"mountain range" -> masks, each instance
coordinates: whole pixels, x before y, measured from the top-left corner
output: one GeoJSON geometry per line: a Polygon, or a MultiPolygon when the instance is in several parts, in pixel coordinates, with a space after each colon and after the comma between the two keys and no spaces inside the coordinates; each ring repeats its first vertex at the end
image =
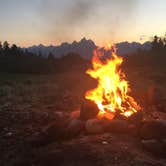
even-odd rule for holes
{"type": "MultiPolygon", "coordinates": [[[[79,54],[82,58],[89,59],[91,58],[93,54],[93,50],[97,48],[97,46],[93,41],[89,39],[84,38],[79,41],[75,41],[71,43],[66,43],[68,42],[63,43],[60,45],[55,46],[51,45],[49,46],[45,46],[41,44],[37,46],[36,45],[23,49],[27,49],[28,51],[39,55],[39,54],[45,57],[47,57],[49,54],[50,53],[54,55],[54,57],[59,58],[71,52],[79,54]]],[[[146,42],[142,44],[137,42],[132,42],[130,43],[126,41],[127,42],[124,42],[116,43],[117,51],[118,54],[123,56],[124,55],[134,53],[139,49],[149,50],[151,47],[151,42],[146,42]]]]}

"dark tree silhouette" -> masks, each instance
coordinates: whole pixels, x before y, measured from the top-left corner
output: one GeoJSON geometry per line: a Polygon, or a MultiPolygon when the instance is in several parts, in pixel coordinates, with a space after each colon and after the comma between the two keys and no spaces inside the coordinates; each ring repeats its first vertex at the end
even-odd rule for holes
{"type": "Polygon", "coordinates": [[[3,48],[4,52],[3,50],[4,54],[4,55],[8,56],[9,55],[10,47],[9,49],[9,44],[6,40],[3,44],[3,48]]]}
{"type": "Polygon", "coordinates": [[[48,55],[48,60],[50,61],[54,61],[55,60],[54,55],[50,52],[48,55]]]}
{"type": "Polygon", "coordinates": [[[2,54],[2,43],[0,41],[0,57],[2,54]]]}
{"type": "Polygon", "coordinates": [[[154,36],[154,38],[152,42],[152,49],[154,50],[158,50],[159,48],[159,43],[158,45],[159,37],[158,36],[154,36]]]}
{"type": "Polygon", "coordinates": [[[0,45],[0,72],[29,73],[49,73],[60,72],[68,70],[73,70],[72,64],[73,65],[78,66],[78,63],[80,66],[81,62],[83,65],[85,61],[78,55],[74,55],[74,53],[73,53],[70,55],[64,56],[66,57],[64,58],[58,59],[54,58],[54,55],[50,52],[47,59],[46,57],[43,57],[41,53],[37,54],[32,53],[30,52],[26,49],[24,50],[18,47],[17,46],[16,44],[12,44],[11,47],[7,41],[5,41],[2,46],[1,42],[0,45]],[[75,58],[73,60],[73,57],[71,55],[73,55],[75,58]],[[79,58],[77,60],[76,56],[77,57],[79,58]]]}
{"type": "Polygon", "coordinates": [[[2,43],[0,41],[0,51],[2,48],[2,43]]]}
{"type": "Polygon", "coordinates": [[[9,50],[9,44],[6,40],[3,44],[3,49],[4,51],[9,50]]]}
{"type": "Polygon", "coordinates": [[[11,54],[14,56],[15,56],[19,55],[19,51],[17,46],[14,44],[13,44],[10,49],[11,54]]]}
{"type": "Polygon", "coordinates": [[[152,51],[158,53],[166,53],[166,35],[163,37],[154,36],[154,38],[152,42],[152,51]]]}

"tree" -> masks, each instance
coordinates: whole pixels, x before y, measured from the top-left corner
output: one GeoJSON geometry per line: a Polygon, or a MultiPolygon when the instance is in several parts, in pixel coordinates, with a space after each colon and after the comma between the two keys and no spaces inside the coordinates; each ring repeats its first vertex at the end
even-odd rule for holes
{"type": "Polygon", "coordinates": [[[158,36],[154,36],[154,38],[152,42],[152,48],[153,50],[157,50],[158,48],[158,43],[159,37],[158,36]]]}
{"type": "Polygon", "coordinates": [[[3,44],[3,49],[4,51],[9,50],[9,44],[6,40],[3,44]]]}
{"type": "Polygon", "coordinates": [[[164,47],[165,51],[166,49],[166,33],[163,39],[164,47]]]}
{"type": "Polygon", "coordinates": [[[166,38],[165,37],[163,38],[156,36],[154,36],[154,38],[152,42],[152,50],[155,51],[163,51],[163,50],[165,47],[166,42],[165,44],[166,41],[166,38]]]}
{"type": "Polygon", "coordinates": [[[11,47],[11,51],[12,55],[16,55],[14,56],[18,55],[18,48],[14,43],[11,47]]]}
{"type": "Polygon", "coordinates": [[[161,37],[160,37],[158,41],[158,45],[159,49],[163,49],[164,47],[164,42],[161,37]]]}
{"type": "Polygon", "coordinates": [[[11,50],[16,51],[18,48],[16,44],[14,44],[11,46],[11,50]]]}
{"type": "Polygon", "coordinates": [[[0,51],[2,48],[2,43],[0,41],[0,51]]]}
{"type": "Polygon", "coordinates": [[[40,57],[42,57],[42,54],[40,50],[38,53],[39,58],[40,57]]]}
{"type": "Polygon", "coordinates": [[[3,44],[3,49],[4,55],[8,56],[9,55],[10,47],[9,49],[9,44],[6,40],[3,44]]]}
{"type": "Polygon", "coordinates": [[[55,59],[53,54],[50,52],[48,55],[48,59],[49,61],[53,61],[55,59]]]}
{"type": "Polygon", "coordinates": [[[0,56],[2,53],[2,43],[0,41],[0,56]]]}

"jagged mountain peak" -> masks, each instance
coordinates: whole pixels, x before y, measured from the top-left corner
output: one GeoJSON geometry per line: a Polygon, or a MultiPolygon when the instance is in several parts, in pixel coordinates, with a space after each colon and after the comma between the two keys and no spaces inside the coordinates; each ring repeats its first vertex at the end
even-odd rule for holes
{"type": "MultiPolygon", "coordinates": [[[[74,41],[71,43],[65,42],[60,45],[56,46],[50,45],[52,46],[45,46],[42,44],[37,45],[39,46],[35,46],[29,47],[27,48],[29,52],[37,53],[38,55],[39,51],[43,56],[48,56],[49,53],[52,53],[54,56],[58,58],[63,56],[71,52],[78,54],[82,57],[86,59],[87,59],[91,58],[93,54],[93,50],[97,48],[97,46],[92,39],[86,39],[85,37],[78,41],[74,41]]],[[[137,42],[132,42],[124,41],[122,42],[116,44],[116,45],[118,49],[118,54],[123,55],[136,52],[139,49],[150,49],[151,45],[151,43],[150,42],[146,42],[143,44],[141,44],[137,42]]]]}

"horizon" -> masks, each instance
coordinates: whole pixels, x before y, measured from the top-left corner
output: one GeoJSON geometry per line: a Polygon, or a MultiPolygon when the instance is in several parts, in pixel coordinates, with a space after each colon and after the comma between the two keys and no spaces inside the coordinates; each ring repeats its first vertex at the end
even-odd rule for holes
{"type": "Polygon", "coordinates": [[[22,47],[27,47],[38,44],[49,45],[59,45],[63,42],[71,43],[72,41],[77,40],[77,41],[85,36],[89,39],[92,39],[97,45],[102,46],[107,42],[116,43],[124,41],[133,42],[133,41],[141,43],[148,41],[155,35],[162,36],[165,34],[166,27],[166,23],[163,21],[166,16],[166,1],[162,0],[154,1],[156,0],[126,0],[125,2],[122,0],[107,0],[101,1],[97,0],[88,2],[88,0],[64,0],[60,1],[54,0],[24,0],[18,1],[2,0],[0,7],[0,15],[1,23],[0,36],[2,41],[7,41],[10,43],[14,43],[22,47]]]}
{"type": "MultiPolygon", "coordinates": [[[[97,45],[96,42],[91,39],[84,37],[82,38],[77,40],[69,41],[70,42],[66,41],[62,41],[61,43],[57,44],[49,43],[51,44],[38,43],[31,45],[26,46],[22,46],[18,44],[14,43],[10,43],[10,42],[6,40],[2,41],[0,41],[2,44],[6,41],[8,42],[11,47],[12,44],[16,44],[18,47],[23,48],[27,48],[35,46],[39,46],[41,45],[45,47],[53,46],[56,47],[60,46],[65,43],[70,44],[74,43],[72,42],[78,42],[76,43],[82,42],[80,41],[84,39],[86,40],[90,40],[98,47],[104,47],[110,42],[106,42],[102,45],[97,45]]],[[[120,41],[116,43],[111,43],[111,45],[113,44],[117,45],[115,44],[124,43],[130,43],[128,44],[134,43],[138,43],[142,45],[148,42],[152,42],[150,40],[144,41],[143,42],[137,41],[131,41],[123,40],[125,41],[120,41]]]]}

